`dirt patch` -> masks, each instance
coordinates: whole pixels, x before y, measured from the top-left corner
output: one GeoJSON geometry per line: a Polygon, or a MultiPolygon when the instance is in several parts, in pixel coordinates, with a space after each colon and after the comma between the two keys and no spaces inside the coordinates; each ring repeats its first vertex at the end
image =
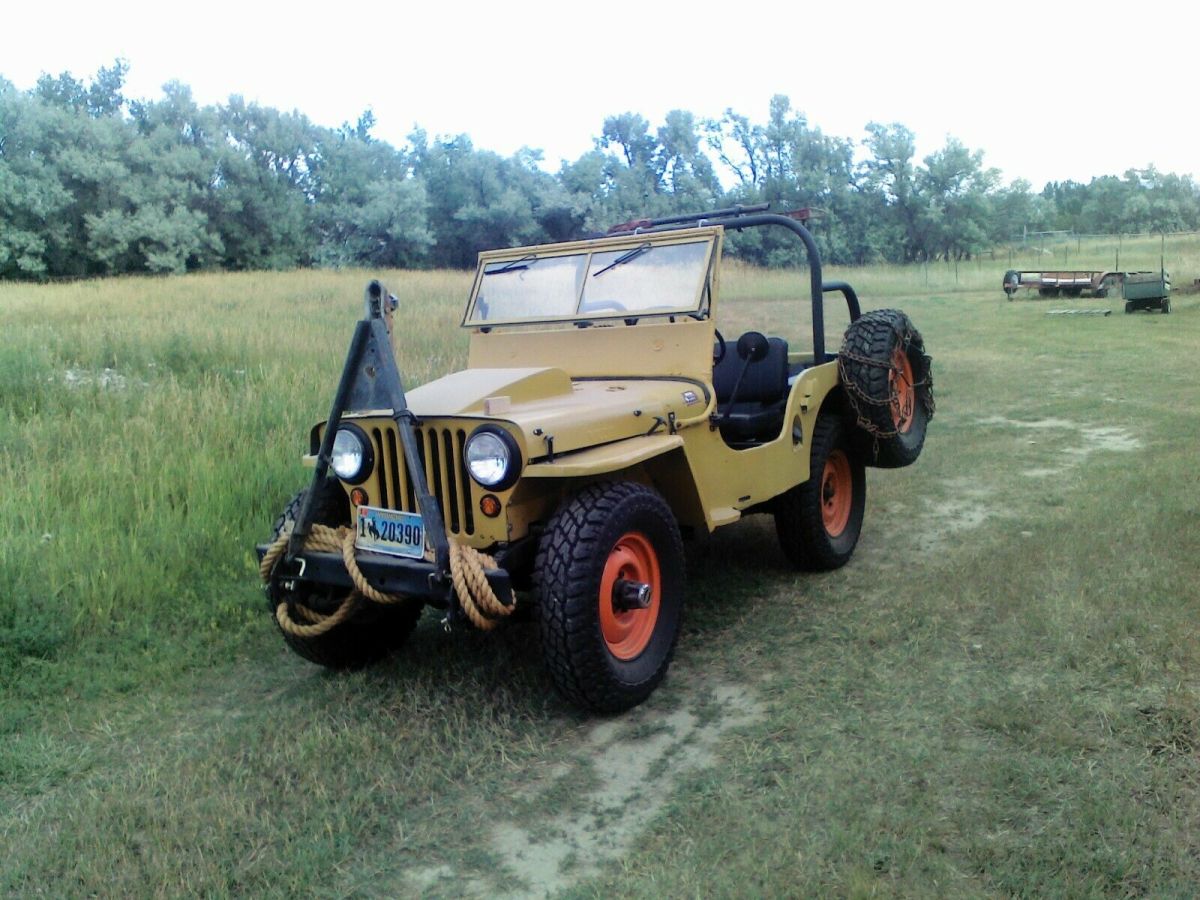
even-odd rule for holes
{"type": "Polygon", "coordinates": [[[923,553],[933,553],[945,548],[954,536],[981,526],[990,519],[1007,514],[991,500],[996,492],[990,487],[968,478],[954,478],[944,483],[945,495],[937,498],[928,497],[922,498],[921,526],[915,530],[918,547],[923,553]]]}
{"type": "MultiPolygon", "coordinates": [[[[1052,449],[1053,461],[1040,460],[1041,464],[1032,466],[1021,472],[1025,477],[1037,479],[1058,476],[1072,468],[1079,465],[1096,452],[1133,452],[1143,445],[1135,435],[1123,428],[1115,426],[1089,426],[1058,418],[1047,418],[1031,421],[1023,421],[996,415],[977,420],[976,424],[983,426],[1043,431],[1054,430],[1069,432],[1062,437],[1075,445],[1052,449]]],[[[1031,440],[1028,445],[1039,447],[1038,453],[1044,457],[1047,449],[1038,442],[1031,440]]]]}
{"type": "Polygon", "coordinates": [[[1054,418],[1047,418],[1031,421],[1014,420],[1000,415],[996,415],[977,420],[977,424],[985,426],[996,426],[1008,428],[1021,428],[1035,430],[1058,429],[1076,429],[1081,427],[1069,420],[1054,418]]]}
{"type": "Polygon", "coordinates": [[[1101,427],[1083,428],[1081,433],[1085,443],[1084,448],[1074,452],[1086,454],[1097,451],[1122,452],[1131,452],[1139,449],[1142,445],[1139,439],[1124,429],[1117,427],[1101,427]]]}
{"type": "MultiPolygon", "coordinates": [[[[680,777],[714,764],[719,741],[731,729],[748,725],[764,718],[765,708],[746,687],[719,684],[703,695],[689,699],[681,708],[666,712],[655,699],[621,718],[599,721],[587,729],[570,771],[556,773],[532,796],[563,796],[562,786],[585,780],[591,787],[580,794],[570,793],[572,810],[552,815],[547,800],[547,817],[529,825],[507,820],[494,823],[489,838],[490,846],[529,890],[521,896],[546,896],[592,875],[627,852],[639,835],[662,810],[680,777]]],[[[429,872],[435,882],[445,872],[429,872]]]]}

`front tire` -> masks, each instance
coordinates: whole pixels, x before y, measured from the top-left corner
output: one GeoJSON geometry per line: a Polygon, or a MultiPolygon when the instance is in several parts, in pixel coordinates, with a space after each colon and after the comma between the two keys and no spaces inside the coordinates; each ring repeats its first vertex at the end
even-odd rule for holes
{"type": "Polygon", "coordinates": [[[644,701],[664,678],[680,632],[685,579],[683,547],[678,526],[668,505],[656,491],[636,482],[592,484],[564,502],[549,522],[540,542],[538,556],[538,615],[544,658],[556,687],[566,699],[589,710],[605,713],[622,712],[644,701]],[[631,607],[619,599],[631,584],[649,586],[646,608],[631,607]]]}
{"type": "Polygon", "coordinates": [[[776,500],[775,517],[777,535],[782,550],[791,564],[800,570],[819,571],[836,569],[846,564],[852,556],[860,535],[865,509],[866,485],[864,463],[856,451],[849,426],[840,416],[824,411],[818,417],[811,442],[810,475],[807,481],[788,490],[776,500]]]}
{"type": "MultiPolygon", "coordinates": [[[[281,626],[276,614],[277,605],[284,602],[293,621],[303,621],[298,609],[302,607],[324,614],[330,614],[339,607],[346,594],[346,589],[295,581],[290,591],[285,586],[289,579],[272,576],[267,586],[268,606],[272,620],[289,648],[299,656],[313,663],[336,670],[358,669],[384,658],[402,645],[414,629],[423,605],[414,601],[384,606],[361,600],[359,608],[350,619],[320,635],[303,637],[290,633],[281,626]]],[[[336,527],[349,524],[349,503],[344,491],[335,479],[328,479],[318,487],[313,513],[315,523],[336,527]]],[[[298,518],[307,488],[294,496],[276,521],[273,534],[276,538],[298,518]]]]}

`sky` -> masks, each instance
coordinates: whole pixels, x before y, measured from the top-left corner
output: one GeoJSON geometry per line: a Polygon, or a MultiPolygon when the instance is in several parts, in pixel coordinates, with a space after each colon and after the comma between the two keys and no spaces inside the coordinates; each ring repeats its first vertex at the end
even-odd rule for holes
{"type": "Polygon", "coordinates": [[[631,110],[658,127],[672,108],[717,118],[727,109],[765,123],[771,95],[782,94],[824,134],[861,142],[867,122],[902,123],[916,134],[918,159],[957,139],[1001,171],[1004,182],[1026,178],[1037,191],[1048,181],[1081,180],[1154,165],[1160,172],[1200,175],[1200,120],[1193,101],[1200,72],[1193,49],[1200,13],[1197,3],[1148,0],[1134,4],[979,0],[839,3],[689,3],[449,2],[267,3],[211,0],[186,6],[138,0],[10,5],[0,26],[0,75],[22,90],[32,87],[41,73],[69,72],[84,81],[119,57],[129,63],[126,97],[158,100],[167,81],[184,82],[200,104],[224,103],[231,94],[285,111],[298,110],[320,125],[338,126],[370,108],[376,119],[375,136],[400,147],[418,125],[431,135],[468,134],[476,147],[508,156],[524,146],[542,150],[549,171],[591,149],[606,117],[631,110]]]}

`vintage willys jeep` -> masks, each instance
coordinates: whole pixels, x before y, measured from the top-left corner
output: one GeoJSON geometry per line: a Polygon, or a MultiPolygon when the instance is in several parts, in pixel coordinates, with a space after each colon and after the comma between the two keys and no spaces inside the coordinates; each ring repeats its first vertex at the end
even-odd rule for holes
{"type": "Polygon", "coordinates": [[[370,284],[330,414],[311,434],[312,484],[293,499],[275,524],[275,540],[258,548],[272,613],[290,648],[311,661],[335,668],[360,667],[402,644],[426,604],[444,611],[443,622],[489,629],[516,608],[537,618],[545,661],[560,693],[589,710],[620,711],[643,701],[663,678],[675,648],[686,592],[681,534],[715,530],[750,513],[772,513],[784,556],[799,569],[834,569],[848,562],[856,546],[864,515],[866,466],[907,466],[920,454],[933,405],[929,356],[908,318],[896,309],[861,313],[855,291],[843,282],[824,282],[815,241],[802,223],[759,206],[630,223],[594,240],[482,252],[461,326],[470,332],[468,368],[405,392],[392,350],[394,298],[377,281],[370,284]],[[804,244],[809,262],[812,346],[799,350],[752,330],[729,342],[714,326],[725,229],[785,228],[804,244]],[[851,319],[839,354],[825,350],[823,303],[828,293],[842,295],[851,319]]]}

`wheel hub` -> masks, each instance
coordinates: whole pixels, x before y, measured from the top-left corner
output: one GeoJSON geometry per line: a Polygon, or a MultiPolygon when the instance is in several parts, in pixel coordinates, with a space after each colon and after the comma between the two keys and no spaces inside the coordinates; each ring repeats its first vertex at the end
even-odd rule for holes
{"type": "Polygon", "coordinates": [[[657,555],[648,538],[640,532],[630,531],[621,536],[611,550],[605,564],[600,586],[599,605],[601,633],[610,653],[619,660],[631,660],[641,654],[650,643],[659,614],[661,576],[657,555]]]}
{"type": "Polygon", "coordinates": [[[646,609],[650,607],[653,593],[651,585],[647,583],[618,578],[613,585],[612,602],[614,610],[623,611],[638,609],[646,609]]]}
{"type": "Polygon", "coordinates": [[[821,490],[821,508],[822,520],[827,533],[832,537],[839,537],[846,528],[850,518],[853,501],[853,479],[849,461],[844,452],[836,449],[828,458],[822,475],[821,490]]]}

